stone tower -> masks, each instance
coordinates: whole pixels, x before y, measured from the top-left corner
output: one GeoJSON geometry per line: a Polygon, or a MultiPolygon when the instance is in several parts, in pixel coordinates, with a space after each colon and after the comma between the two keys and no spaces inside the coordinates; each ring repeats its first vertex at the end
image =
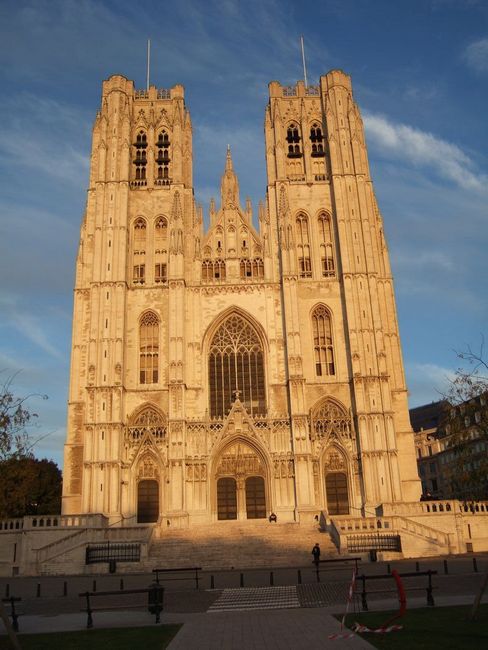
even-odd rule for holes
{"type": "Polygon", "coordinates": [[[280,521],[312,519],[317,513],[358,516],[383,503],[419,500],[420,496],[388,254],[369,172],[361,115],[353,100],[350,78],[339,70],[321,77],[319,86],[284,87],[272,81],[265,119],[268,199],[260,206],[256,231],[250,201],[242,208],[230,148],[226,155],[219,207],[211,200],[209,230],[204,230],[202,212],[192,198],[192,128],[182,89],[137,91],[125,77],[113,76],[103,84],[102,105],[94,126],[89,189],[77,263],[63,505],[64,514],[102,512],[113,521],[134,521],[182,526],[221,520],[264,518],[275,511],[280,521]]]}

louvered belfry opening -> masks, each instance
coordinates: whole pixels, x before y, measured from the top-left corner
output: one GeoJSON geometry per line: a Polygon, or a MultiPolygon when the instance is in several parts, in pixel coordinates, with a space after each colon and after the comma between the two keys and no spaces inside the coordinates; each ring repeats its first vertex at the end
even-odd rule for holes
{"type": "Polygon", "coordinates": [[[246,320],[237,314],[233,314],[223,322],[215,334],[210,347],[209,366],[210,414],[213,418],[226,416],[230,410],[233,402],[237,395],[250,415],[265,415],[266,409],[264,370],[264,357],[261,343],[255,330],[246,320]]]}

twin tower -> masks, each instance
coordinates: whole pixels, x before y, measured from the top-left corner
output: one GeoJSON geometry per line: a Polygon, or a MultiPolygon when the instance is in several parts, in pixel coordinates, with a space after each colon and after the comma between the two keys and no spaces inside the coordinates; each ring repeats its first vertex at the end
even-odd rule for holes
{"type": "Polygon", "coordinates": [[[370,177],[362,120],[353,98],[350,77],[337,69],[320,78],[320,85],[285,87],[271,81],[265,116],[267,192],[254,223],[250,202],[241,207],[238,181],[228,149],[221,184],[220,206],[211,202],[208,229],[194,200],[192,172],[192,127],[182,88],[135,90],[133,82],[117,74],[103,83],[102,102],[94,124],[88,196],[77,257],[69,402],[63,495],[63,514],[103,513],[114,523],[159,523],[183,527],[216,521],[266,518],[273,511],[280,521],[309,521],[322,510],[332,517],[369,515],[380,504],[419,500],[420,492],[408,407],[392,279],[381,218],[370,177]]]}

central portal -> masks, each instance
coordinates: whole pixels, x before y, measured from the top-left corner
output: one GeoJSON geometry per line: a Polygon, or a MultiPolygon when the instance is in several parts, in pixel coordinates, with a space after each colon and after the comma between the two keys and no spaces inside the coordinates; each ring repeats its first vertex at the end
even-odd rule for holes
{"type": "Polygon", "coordinates": [[[266,486],[266,475],[264,461],[251,446],[243,442],[237,442],[230,445],[223,451],[218,464],[215,477],[216,483],[217,509],[217,519],[226,520],[262,519],[266,518],[267,509],[266,486]]]}

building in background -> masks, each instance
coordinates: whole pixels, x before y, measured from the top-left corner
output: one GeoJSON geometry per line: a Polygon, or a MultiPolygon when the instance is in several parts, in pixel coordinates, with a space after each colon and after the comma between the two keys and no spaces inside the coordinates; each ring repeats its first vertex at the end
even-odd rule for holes
{"type": "Polygon", "coordinates": [[[488,412],[485,395],[480,395],[453,406],[446,399],[411,409],[410,414],[412,427],[415,433],[415,443],[419,473],[421,479],[423,495],[439,499],[459,499],[465,501],[488,498],[488,490],[483,488],[483,476],[488,468],[486,460],[488,445],[488,412]]]}

